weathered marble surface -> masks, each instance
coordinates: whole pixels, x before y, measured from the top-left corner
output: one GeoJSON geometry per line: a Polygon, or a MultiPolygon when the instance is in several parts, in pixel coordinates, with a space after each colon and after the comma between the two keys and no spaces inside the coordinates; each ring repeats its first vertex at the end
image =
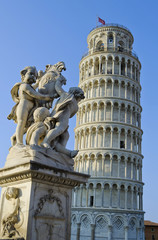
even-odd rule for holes
{"type": "Polygon", "coordinates": [[[70,88],[68,92],[65,92],[62,87],[66,83],[66,79],[61,74],[62,70],[66,70],[65,65],[62,61],[54,65],[47,65],[45,72],[41,71],[37,72],[36,67],[26,67],[21,72],[21,82],[14,85],[11,91],[12,99],[16,103],[7,119],[12,119],[17,123],[16,132],[11,138],[12,146],[9,151],[4,168],[0,169],[0,186],[2,187],[0,207],[0,239],[39,240],[70,240],[71,212],[71,205],[72,189],[82,183],[86,183],[90,176],[74,172],[73,167],[74,163],[73,159],[79,151],[66,149],[66,145],[69,138],[68,128],[69,126],[69,118],[73,117],[78,111],[78,104],[84,97],[84,93],[81,88],[76,87],[70,88]],[[48,111],[52,106],[54,98],[58,99],[52,111],[48,111]],[[26,144],[25,146],[23,137],[26,132],[26,144]]]}
{"type": "Polygon", "coordinates": [[[0,209],[0,239],[8,239],[23,238],[26,240],[46,240],[55,239],[62,240],[64,239],[69,240],[70,238],[71,195],[72,190],[74,187],[86,182],[89,176],[60,168],[47,166],[49,165],[39,163],[28,158],[27,160],[20,163],[19,165],[20,158],[12,166],[6,167],[0,170],[0,186],[2,186],[0,209]],[[4,223],[5,216],[10,216],[11,209],[14,209],[15,205],[14,202],[18,203],[18,210],[16,209],[15,215],[17,218],[14,225],[15,236],[9,235],[7,231],[4,235],[4,223]],[[12,199],[13,201],[7,199],[6,194],[9,190],[10,187],[18,190],[18,195],[12,199]]]}
{"type": "Polygon", "coordinates": [[[34,145],[31,146],[27,145],[28,146],[18,147],[20,146],[15,146],[11,148],[6,160],[5,167],[10,167],[20,165],[28,162],[31,161],[49,166],[49,167],[53,167],[58,168],[65,170],[73,171],[74,160],[66,155],[58,152],[54,150],[34,145]]]}
{"type": "Polygon", "coordinates": [[[67,93],[62,87],[62,86],[66,84],[66,78],[61,74],[62,70],[66,70],[64,62],[59,62],[54,65],[46,65],[46,69],[45,72],[41,71],[41,70],[37,72],[36,68],[31,66],[26,67],[20,72],[21,76],[21,82],[15,84],[11,91],[11,95],[14,102],[16,103],[8,117],[9,120],[13,120],[17,125],[15,134],[11,138],[12,146],[20,147],[25,145],[23,140],[23,136],[26,132],[26,145],[33,145],[42,146],[43,148],[47,148],[54,149],[58,152],[63,153],[72,158],[77,155],[78,151],[74,150],[70,150],[65,147],[69,138],[68,127],[69,129],[69,118],[71,118],[77,113],[78,109],[78,104],[81,100],[85,98],[84,93],[82,89],[78,87],[71,87],[67,93]],[[58,99],[50,113],[48,109],[52,108],[53,101],[56,97],[58,99]],[[36,88],[38,89],[36,92],[36,88]]]}

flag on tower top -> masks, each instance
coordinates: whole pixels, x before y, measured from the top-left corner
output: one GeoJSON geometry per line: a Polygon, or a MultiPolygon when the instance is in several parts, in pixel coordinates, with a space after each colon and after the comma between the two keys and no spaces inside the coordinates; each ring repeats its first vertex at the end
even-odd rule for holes
{"type": "Polygon", "coordinates": [[[105,21],[102,19],[98,17],[98,21],[104,25],[105,25],[105,21]]]}

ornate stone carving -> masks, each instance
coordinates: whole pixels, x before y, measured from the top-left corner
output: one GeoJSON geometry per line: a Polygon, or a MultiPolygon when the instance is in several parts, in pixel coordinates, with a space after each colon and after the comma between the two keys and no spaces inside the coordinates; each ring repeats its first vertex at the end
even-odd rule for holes
{"type": "Polygon", "coordinates": [[[34,171],[34,172],[18,174],[15,176],[10,177],[10,176],[5,177],[1,177],[0,180],[0,185],[7,184],[5,183],[15,182],[17,181],[31,178],[37,180],[35,179],[40,179],[44,182],[46,182],[57,183],[74,187],[78,186],[81,184],[78,181],[74,180],[68,180],[62,176],[60,175],[59,177],[58,175],[56,176],[48,175],[41,173],[37,171],[34,171]]]}
{"type": "MultiPolygon", "coordinates": [[[[40,78],[38,89],[38,91],[42,94],[49,94],[49,95],[53,93],[56,96],[54,97],[59,97],[63,91],[62,86],[66,84],[66,80],[61,73],[64,69],[64,71],[66,70],[65,63],[63,62],[58,62],[57,64],[53,65],[50,64],[46,65],[46,69],[44,73],[41,71],[39,72],[40,78]]],[[[52,107],[52,103],[51,105],[47,103],[42,106],[52,107]]]]}
{"type": "Polygon", "coordinates": [[[38,206],[35,212],[35,216],[38,216],[36,215],[40,214],[41,210],[42,210],[44,205],[47,201],[51,203],[52,203],[56,202],[60,213],[63,218],[64,216],[63,208],[62,206],[62,202],[59,197],[58,197],[54,195],[54,191],[51,189],[47,191],[50,193],[48,195],[47,193],[44,197],[40,198],[40,200],[38,204],[38,206]]]}
{"type": "Polygon", "coordinates": [[[21,72],[21,78],[22,82],[20,83],[16,83],[12,89],[11,92],[12,98],[13,100],[16,104],[13,108],[11,113],[9,114],[8,119],[13,119],[17,124],[16,132],[12,137],[12,144],[15,145],[15,143],[19,144],[23,144],[23,135],[26,131],[29,125],[31,125],[32,121],[32,114],[39,104],[39,100],[52,100],[52,98],[48,95],[43,95],[37,92],[36,92],[35,88],[38,86],[38,82],[36,82],[37,77],[38,75],[37,71],[35,67],[25,67],[21,72]],[[31,84],[36,83],[34,87],[31,84]]]}
{"type": "Polygon", "coordinates": [[[81,218],[81,227],[84,228],[88,228],[90,226],[91,222],[91,221],[88,215],[86,214],[84,214],[81,218]]]}
{"type": "Polygon", "coordinates": [[[47,108],[43,107],[40,107],[36,109],[33,114],[34,122],[29,128],[27,131],[26,140],[26,144],[29,145],[40,145],[40,144],[47,133],[50,130],[51,126],[51,121],[48,121],[50,114],[49,110],[47,108]]]}
{"type": "Polygon", "coordinates": [[[101,228],[105,228],[109,225],[108,224],[107,218],[106,220],[103,216],[99,216],[96,221],[96,228],[103,229],[101,228]]]}
{"type": "Polygon", "coordinates": [[[10,202],[9,205],[10,208],[7,210],[6,208],[7,214],[3,217],[2,221],[3,229],[3,233],[2,235],[9,238],[15,237],[20,235],[17,229],[16,224],[17,226],[20,221],[19,216],[20,207],[19,190],[18,188],[10,187],[8,187],[6,191],[5,198],[10,202]]]}
{"type": "Polygon", "coordinates": [[[37,146],[41,147],[35,150],[40,153],[43,149],[49,148],[56,152],[62,153],[70,158],[74,158],[78,153],[77,149],[72,151],[66,148],[66,145],[69,138],[68,128],[69,118],[73,117],[78,112],[78,104],[84,97],[84,93],[80,87],[71,87],[67,93],[63,90],[62,86],[66,84],[66,80],[62,74],[61,75],[62,70],[66,70],[64,62],[59,62],[54,65],[47,65],[45,72],[41,71],[37,72],[36,68],[31,66],[24,68],[21,72],[21,78],[22,82],[15,84],[11,91],[12,99],[16,104],[13,108],[11,113],[8,117],[9,120],[12,119],[17,123],[16,132],[11,139],[13,147],[10,150],[10,158],[20,154],[17,148],[22,149],[22,152],[24,152],[23,136],[26,132],[26,144],[30,146],[37,146]],[[54,98],[59,98],[51,112],[48,111],[52,106],[54,98]],[[34,90],[38,87],[38,91],[34,90]]]}
{"type": "Polygon", "coordinates": [[[124,224],[124,223],[121,217],[115,217],[113,221],[113,226],[117,229],[119,229],[123,228],[124,224]]]}

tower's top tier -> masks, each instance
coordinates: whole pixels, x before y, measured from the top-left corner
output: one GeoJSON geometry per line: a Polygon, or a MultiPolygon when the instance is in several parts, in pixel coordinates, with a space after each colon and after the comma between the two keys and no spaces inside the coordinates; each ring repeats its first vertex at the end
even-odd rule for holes
{"type": "Polygon", "coordinates": [[[135,57],[137,58],[136,54],[132,52],[132,45],[134,40],[133,36],[129,30],[125,27],[121,25],[115,24],[107,24],[95,28],[91,30],[90,34],[88,35],[87,42],[88,43],[89,53],[93,53],[99,51],[109,52],[113,51],[120,52],[125,52],[131,54],[135,57]]]}

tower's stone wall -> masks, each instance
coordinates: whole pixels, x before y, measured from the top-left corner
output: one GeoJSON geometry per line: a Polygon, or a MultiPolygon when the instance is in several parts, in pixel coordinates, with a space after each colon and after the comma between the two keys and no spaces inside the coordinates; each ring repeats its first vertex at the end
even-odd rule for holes
{"type": "Polygon", "coordinates": [[[143,200],[142,165],[141,143],[142,139],[141,120],[141,115],[140,94],[141,90],[140,81],[140,73],[141,65],[137,56],[132,50],[133,37],[129,30],[121,26],[115,25],[98,27],[91,31],[87,39],[89,52],[83,56],[79,66],[80,70],[80,77],[79,86],[85,91],[85,99],[79,103],[79,110],[77,116],[77,122],[75,130],[75,147],[80,150],[75,160],[75,170],[92,175],[88,183],[74,189],[72,208],[72,240],[90,240],[88,239],[101,240],[105,239],[112,240],[134,240],[139,239],[144,240],[144,223],[143,200]]]}

